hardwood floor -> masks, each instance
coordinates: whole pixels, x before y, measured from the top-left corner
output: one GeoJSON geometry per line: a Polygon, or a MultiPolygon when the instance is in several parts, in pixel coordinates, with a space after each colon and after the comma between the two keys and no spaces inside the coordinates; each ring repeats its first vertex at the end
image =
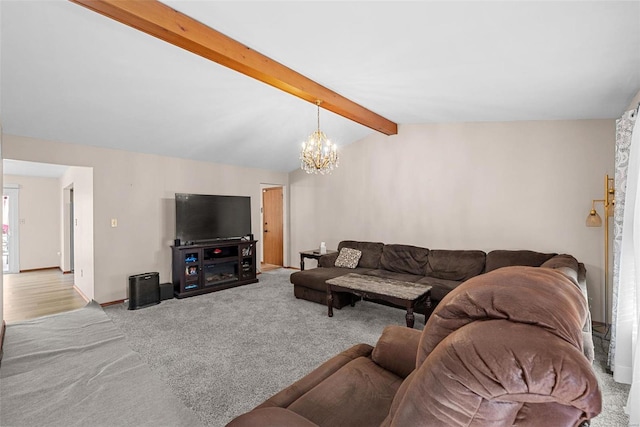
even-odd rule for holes
{"type": "Polygon", "coordinates": [[[261,272],[264,272],[277,269],[283,267],[280,265],[276,265],[264,263],[261,263],[261,272]]]}
{"type": "Polygon", "coordinates": [[[14,322],[81,308],[88,302],[74,289],[74,274],[63,274],[59,269],[48,269],[39,271],[27,272],[16,274],[4,274],[3,279],[3,317],[7,324],[14,322]]]}

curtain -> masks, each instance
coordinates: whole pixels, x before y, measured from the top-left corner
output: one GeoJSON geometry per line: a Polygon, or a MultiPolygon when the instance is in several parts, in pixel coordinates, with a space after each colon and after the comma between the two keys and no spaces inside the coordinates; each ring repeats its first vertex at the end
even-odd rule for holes
{"type": "Polygon", "coordinates": [[[614,253],[613,318],[610,348],[610,361],[615,381],[632,384],[626,408],[632,425],[640,424],[640,408],[637,404],[640,399],[640,346],[638,338],[638,330],[640,319],[640,135],[636,111],[626,113],[617,123],[616,148],[616,190],[620,187],[621,193],[616,193],[616,204],[614,214],[614,253]],[[623,173],[625,168],[627,172],[619,177],[623,173]],[[627,167],[622,166],[626,161],[627,167]],[[622,203],[618,202],[621,197],[622,203]]]}
{"type": "MultiPolygon", "coordinates": [[[[631,144],[631,139],[633,128],[637,115],[634,109],[623,114],[621,118],[616,121],[615,164],[615,173],[614,177],[615,193],[615,200],[613,220],[612,255],[613,253],[612,302],[611,315],[612,321],[610,346],[608,356],[608,367],[612,369],[614,361],[616,349],[616,321],[618,309],[618,305],[620,274],[620,257],[622,242],[623,219],[626,200],[627,177],[631,144]]],[[[605,319],[606,324],[609,319],[605,319]]]]}

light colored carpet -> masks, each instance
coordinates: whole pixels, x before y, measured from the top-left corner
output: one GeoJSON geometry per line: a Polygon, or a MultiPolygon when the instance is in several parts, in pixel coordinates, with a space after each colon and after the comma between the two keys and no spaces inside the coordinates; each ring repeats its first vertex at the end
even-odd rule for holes
{"type": "MultiPolygon", "coordinates": [[[[289,278],[292,270],[280,269],[260,274],[258,283],[180,300],[167,300],[158,305],[132,311],[121,305],[106,307],[105,312],[124,333],[130,346],[142,356],[179,399],[192,408],[203,423],[210,426],[223,426],[236,416],[251,409],[344,349],[361,342],[374,345],[386,324],[404,324],[404,310],[361,301],[356,306],[334,311],[334,318],[328,318],[325,306],[294,298],[289,278]]],[[[621,408],[626,398],[625,391],[615,388],[610,396],[605,372],[601,370],[597,373],[604,388],[605,406],[603,414],[593,422],[592,426],[618,426],[623,416],[621,408]]],[[[416,315],[416,328],[424,329],[424,316],[416,315]]],[[[601,353],[601,347],[597,345],[595,350],[601,353]]]]}
{"type": "Polygon", "coordinates": [[[127,344],[123,335],[95,301],[80,309],[7,325],[4,346],[4,355],[0,369],[0,425],[16,427],[85,426],[104,426],[135,427],[140,425],[193,427],[199,425],[196,415],[182,404],[165,384],[127,344]]]}
{"type": "Polygon", "coordinates": [[[604,339],[598,334],[594,333],[595,358],[593,366],[598,377],[599,383],[603,396],[603,412],[591,422],[591,427],[600,427],[629,426],[629,419],[628,415],[624,413],[624,406],[626,405],[631,385],[621,384],[614,381],[606,366],[609,341],[604,339]]]}

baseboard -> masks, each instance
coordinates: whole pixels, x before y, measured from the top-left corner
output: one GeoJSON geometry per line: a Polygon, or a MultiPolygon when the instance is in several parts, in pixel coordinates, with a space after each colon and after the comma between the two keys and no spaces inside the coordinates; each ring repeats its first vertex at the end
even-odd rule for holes
{"type": "Polygon", "coordinates": [[[592,331],[593,333],[601,335],[606,338],[608,335],[609,337],[610,330],[610,326],[605,323],[597,321],[592,321],[592,331]]]}
{"type": "Polygon", "coordinates": [[[74,283],[73,287],[75,291],[79,293],[82,298],[88,303],[91,301],[74,283]]]}
{"type": "Polygon", "coordinates": [[[30,269],[19,270],[20,273],[32,272],[39,271],[50,270],[55,269],[59,270],[59,268],[58,266],[55,266],[51,267],[46,267],[30,269]]]}
{"type": "Polygon", "coordinates": [[[605,330],[611,325],[602,322],[596,321],[592,321],[592,329],[597,330],[597,329],[601,329],[605,330]]]}
{"type": "Polygon", "coordinates": [[[123,299],[120,299],[122,300],[118,300],[105,303],[101,303],[100,305],[101,307],[105,307],[113,305],[122,304],[127,300],[123,299]]]}
{"type": "Polygon", "coordinates": [[[1,362],[3,354],[3,345],[6,327],[6,323],[3,319],[2,321],[2,325],[0,327],[0,362],[1,362]]]}

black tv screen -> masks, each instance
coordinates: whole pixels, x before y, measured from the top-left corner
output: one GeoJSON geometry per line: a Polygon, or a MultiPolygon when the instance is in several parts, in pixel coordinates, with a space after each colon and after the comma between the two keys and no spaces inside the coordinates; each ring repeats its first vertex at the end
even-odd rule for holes
{"type": "Polygon", "coordinates": [[[238,196],[203,195],[195,194],[175,193],[176,211],[176,239],[180,239],[180,244],[191,244],[206,241],[221,239],[232,239],[244,237],[251,234],[251,208],[250,197],[238,196]]]}

